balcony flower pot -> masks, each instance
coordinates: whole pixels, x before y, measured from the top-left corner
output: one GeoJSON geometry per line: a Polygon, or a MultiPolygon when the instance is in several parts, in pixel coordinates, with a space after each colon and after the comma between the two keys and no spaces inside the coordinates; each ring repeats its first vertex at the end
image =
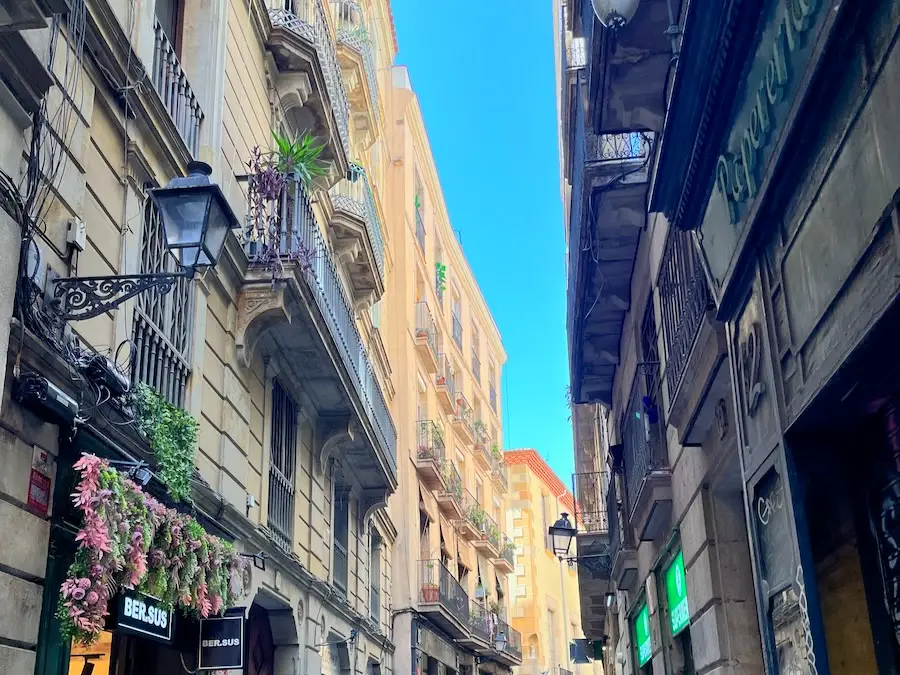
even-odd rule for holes
{"type": "Polygon", "coordinates": [[[433,604],[439,602],[439,586],[435,584],[424,584],[422,589],[423,595],[423,602],[433,604]]]}

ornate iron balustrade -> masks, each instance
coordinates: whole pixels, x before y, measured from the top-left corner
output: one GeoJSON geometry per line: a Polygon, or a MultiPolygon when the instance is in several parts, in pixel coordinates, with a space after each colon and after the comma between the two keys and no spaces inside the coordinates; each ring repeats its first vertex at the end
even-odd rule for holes
{"type": "Polygon", "coordinates": [[[424,253],[426,249],[426,234],[423,216],[420,208],[415,208],[416,236],[420,250],[424,253]]]}
{"type": "Polygon", "coordinates": [[[670,401],[676,397],[686,373],[687,364],[705,315],[714,306],[705,275],[690,232],[670,229],[659,276],[660,301],[666,356],[666,376],[670,401]]]}
{"type": "Polygon", "coordinates": [[[357,3],[350,0],[339,0],[331,2],[337,24],[337,37],[338,41],[357,52],[362,58],[368,86],[371,105],[374,111],[376,120],[381,118],[380,104],[377,79],[377,68],[374,53],[372,47],[372,39],[366,24],[362,9],[357,3]]]}
{"type": "Polygon", "coordinates": [[[469,625],[469,606],[470,602],[467,594],[457,580],[440,560],[420,560],[419,581],[420,590],[419,601],[424,604],[439,604],[463,625],[469,625]]]}
{"type": "Polygon", "coordinates": [[[158,20],[154,19],[154,27],[155,39],[152,81],[157,92],[191,154],[196,158],[199,153],[200,130],[204,115],[179,61],[175,49],[158,20]]]}
{"type": "Polygon", "coordinates": [[[364,221],[366,229],[373,251],[379,275],[384,280],[384,268],[385,248],[382,225],[376,208],[374,196],[365,170],[357,164],[351,164],[348,178],[340,181],[329,189],[329,193],[335,209],[344,211],[360,218],[364,221]]]}
{"type": "Polygon", "coordinates": [[[453,313],[452,318],[452,332],[453,338],[458,347],[462,350],[462,323],[460,317],[455,313],[453,313]]]}
{"type": "Polygon", "coordinates": [[[596,534],[607,534],[610,528],[609,515],[607,510],[606,489],[606,472],[574,473],[575,492],[578,524],[585,532],[596,534]]]}
{"type": "Polygon", "coordinates": [[[434,318],[426,302],[416,302],[416,339],[425,338],[436,360],[438,356],[437,341],[437,330],[434,318]]]}
{"type": "Polygon", "coordinates": [[[590,133],[586,133],[586,162],[613,162],[634,161],[638,163],[648,160],[651,144],[651,135],[638,132],[596,135],[590,133]]]}
{"type": "Polygon", "coordinates": [[[638,364],[632,386],[632,391],[628,407],[625,412],[622,428],[624,443],[624,468],[629,502],[633,504],[639,493],[642,482],[647,475],[654,471],[668,468],[668,458],[660,395],[660,365],[655,362],[646,362],[638,364]]]}
{"type": "MultiPolygon", "coordinates": [[[[281,218],[279,224],[279,253],[284,259],[299,261],[301,273],[311,292],[353,384],[384,453],[392,468],[396,469],[396,430],[383,394],[357,326],[351,304],[338,275],[334,261],[316,222],[309,195],[298,177],[294,176],[288,179],[281,202],[281,218]]],[[[257,251],[255,242],[250,240],[247,244],[247,252],[253,264],[257,251]]]]}
{"type": "Polygon", "coordinates": [[[349,105],[332,34],[323,0],[268,0],[270,22],[274,26],[284,27],[293,31],[315,47],[324,74],[326,89],[337,124],[342,145],[346,155],[350,156],[349,113],[349,105]]]}
{"type": "Polygon", "coordinates": [[[475,602],[470,601],[469,606],[469,616],[468,625],[473,634],[487,642],[492,642],[491,619],[489,613],[485,607],[475,602]]]}
{"type": "Polygon", "coordinates": [[[451,460],[445,459],[442,465],[442,474],[445,485],[445,493],[452,496],[462,510],[464,507],[464,491],[462,479],[456,464],[451,460]]]}
{"type": "Polygon", "coordinates": [[[587,63],[587,51],[584,37],[577,37],[572,39],[566,50],[566,62],[568,70],[577,70],[585,67],[587,63]]]}
{"type": "Polygon", "coordinates": [[[442,432],[438,425],[432,421],[419,421],[418,429],[417,460],[431,460],[440,466],[443,465],[445,454],[445,444],[442,432]]]}

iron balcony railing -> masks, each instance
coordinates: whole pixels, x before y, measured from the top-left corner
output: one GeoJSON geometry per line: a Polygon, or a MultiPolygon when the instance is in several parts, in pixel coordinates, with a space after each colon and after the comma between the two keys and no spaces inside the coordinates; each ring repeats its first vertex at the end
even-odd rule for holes
{"type": "Polygon", "coordinates": [[[445,444],[442,431],[438,425],[432,421],[420,421],[418,424],[417,460],[431,460],[440,468],[443,464],[445,457],[445,444]]]}
{"type": "Polygon", "coordinates": [[[351,0],[333,0],[331,4],[337,24],[337,37],[338,41],[357,52],[362,58],[364,68],[369,91],[370,103],[374,112],[375,119],[379,120],[381,116],[377,80],[377,69],[372,42],[372,37],[366,24],[364,15],[360,6],[351,0]]]}
{"type": "Polygon", "coordinates": [[[419,562],[419,584],[420,588],[419,601],[424,604],[434,605],[439,604],[463,625],[469,625],[469,597],[441,560],[424,560],[419,562]]]}
{"type": "Polygon", "coordinates": [[[452,315],[452,332],[453,338],[458,347],[462,349],[463,336],[462,323],[460,317],[454,312],[452,315]]]}
{"type": "Polygon", "coordinates": [[[492,642],[491,627],[491,618],[487,609],[483,606],[471,600],[469,606],[469,617],[468,624],[472,633],[486,642],[492,642]]]}
{"type": "Polygon", "coordinates": [[[480,358],[477,350],[473,346],[472,353],[472,372],[476,382],[480,383],[481,379],[481,367],[480,358]]]}
{"type": "Polygon", "coordinates": [[[497,620],[492,641],[497,634],[501,632],[505,634],[506,638],[506,642],[504,652],[509,654],[519,659],[522,659],[522,640],[521,633],[512,627],[504,620],[501,618],[497,620]]]}
{"type": "Polygon", "coordinates": [[[714,307],[704,272],[690,232],[674,230],[669,233],[659,277],[660,301],[666,357],[666,376],[670,401],[676,397],[686,373],[687,364],[705,314],[714,307]]]}
{"type": "Polygon", "coordinates": [[[154,86],[185,144],[193,156],[197,157],[199,153],[200,130],[204,117],[199,102],[190,85],[177,57],[175,48],[158,20],[154,19],[155,41],[152,80],[154,86]]]}
{"type": "Polygon", "coordinates": [[[493,411],[497,413],[497,391],[495,386],[492,381],[489,385],[489,399],[490,405],[493,411]]]}
{"type": "Polygon", "coordinates": [[[461,476],[455,463],[451,460],[445,459],[442,465],[442,474],[445,486],[444,492],[453,498],[462,511],[464,508],[464,490],[461,476]]]}
{"type": "Polygon", "coordinates": [[[587,60],[587,51],[584,37],[577,37],[572,39],[566,51],[566,62],[568,70],[577,70],[585,67],[587,60]]]}
{"type": "Polygon", "coordinates": [[[587,134],[586,153],[586,160],[590,162],[605,162],[644,161],[648,158],[650,149],[650,136],[639,132],[595,135],[587,134]]]}
{"type": "Polygon", "coordinates": [[[349,128],[350,109],[332,34],[323,0],[268,0],[269,16],[272,25],[289,29],[314,46],[320,62],[324,76],[326,89],[337,124],[344,152],[347,156],[351,155],[349,128]]]}
{"type": "Polygon", "coordinates": [[[498,458],[492,447],[492,453],[494,460],[492,473],[494,479],[508,489],[508,468],[506,463],[502,458],[498,458]]]}
{"type": "Polygon", "coordinates": [[[372,247],[379,275],[384,280],[384,267],[385,247],[382,226],[377,210],[373,193],[365,170],[360,166],[351,164],[347,178],[336,183],[329,191],[334,208],[355,215],[364,221],[367,234],[372,247]]]}
{"type": "Polygon", "coordinates": [[[610,528],[609,517],[607,510],[606,489],[607,476],[606,472],[586,472],[574,474],[575,491],[578,525],[583,531],[594,534],[607,534],[610,528]]]}
{"type": "Polygon", "coordinates": [[[487,515],[477,498],[467,489],[463,488],[462,503],[465,520],[471,524],[474,528],[480,532],[487,515]]]}
{"type": "Polygon", "coordinates": [[[502,537],[502,544],[500,550],[501,557],[508,562],[511,566],[515,567],[515,560],[516,548],[514,543],[504,534],[502,537]]]}
{"type": "Polygon", "coordinates": [[[632,391],[628,407],[625,412],[623,428],[624,450],[624,468],[627,486],[627,495],[629,503],[633,506],[637,499],[644,479],[652,472],[667,469],[669,465],[665,440],[665,427],[662,417],[662,407],[660,399],[660,363],[644,363],[638,364],[632,386],[632,391]]]}
{"type": "Polygon", "coordinates": [[[416,303],[416,339],[426,339],[428,345],[436,360],[438,356],[437,341],[437,330],[436,323],[429,307],[426,302],[421,301],[416,303]]]}
{"type": "Polygon", "coordinates": [[[481,522],[477,526],[481,534],[483,539],[489,541],[498,551],[501,547],[502,541],[502,533],[499,524],[487,512],[481,509],[481,522]]]}
{"type": "Polygon", "coordinates": [[[448,357],[444,354],[439,354],[438,358],[439,364],[436,382],[437,386],[442,386],[447,388],[451,393],[456,391],[455,375],[453,370],[452,363],[448,357]]]}
{"type": "MultiPolygon", "coordinates": [[[[298,177],[293,176],[288,179],[280,205],[281,212],[278,224],[278,252],[284,259],[300,261],[300,269],[339,353],[357,394],[363,403],[366,413],[384,453],[392,468],[396,471],[396,430],[379,383],[376,377],[363,341],[357,328],[351,304],[346,295],[330,252],[317,225],[308,193],[298,177]]],[[[251,235],[247,250],[252,264],[257,258],[260,242],[251,235]]]]}
{"type": "Polygon", "coordinates": [[[438,299],[439,305],[443,306],[445,292],[446,274],[446,268],[444,268],[444,277],[442,280],[441,266],[440,268],[441,263],[437,263],[435,270],[435,292],[438,299]]]}
{"type": "Polygon", "coordinates": [[[426,247],[426,234],[423,216],[420,208],[415,208],[416,236],[419,247],[422,253],[424,254],[426,247]]]}
{"type": "Polygon", "coordinates": [[[473,411],[462,392],[458,391],[455,395],[456,403],[456,420],[461,422],[467,426],[472,432],[474,435],[475,431],[473,423],[473,411]]]}

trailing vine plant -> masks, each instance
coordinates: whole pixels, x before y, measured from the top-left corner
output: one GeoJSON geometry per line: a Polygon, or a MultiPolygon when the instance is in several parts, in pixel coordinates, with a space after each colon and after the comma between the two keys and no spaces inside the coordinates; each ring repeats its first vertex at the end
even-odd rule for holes
{"type": "Polygon", "coordinates": [[[142,382],[135,387],[134,401],[136,425],[141,434],[147,438],[159,464],[159,477],[174,499],[184,502],[191,502],[191,493],[190,480],[194,469],[198,430],[198,423],[189,413],[172,405],[152,388],[142,382]]]}
{"type": "Polygon", "coordinates": [[[446,277],[447,269],[446,265],[440,262],[436,262],[435,264],[437,284],[438,290],[442,293],[446,291],[446,277]]]}
{"type": "Polygon", "coordinates": [[[83,525],[75,537],[78,547],[74,560],[61,587],[57,612],[63,637],[84,644],[94,643],[104,628],[109,601],[119,589],[133,589],[156,598],[170,608],[177,608],[188,615],[203,618],[220,614],[236,603],[248,565],[231,544],[208,533],[191,517],[164,506],[110,466],[106,460],[86,454],[74,464],[80,479],[72,496],[74,505],[83,517],[83,525]]]}
{"type": "Polygon", "coordinates": [[[257,146],[253,148],[248,163],[248,209],[245,238],[249,243],[251,262],[271,269],[273,283],[281,276],[285,260],[297,261],[304,273],[314,274],[315,250],[293,232],[294,211],[297,205],[295,191],[297,187],[293,179],[297,179],[305,189],[311,189],[317,180],[328,173],[320,158],[326,146],[317,144],[309,132],[294,140],[273,132],[276,150],[264,152],[257,146]],[[282,233],[290,230],[293,234],[288,245],[282,246],[282,233]]]}

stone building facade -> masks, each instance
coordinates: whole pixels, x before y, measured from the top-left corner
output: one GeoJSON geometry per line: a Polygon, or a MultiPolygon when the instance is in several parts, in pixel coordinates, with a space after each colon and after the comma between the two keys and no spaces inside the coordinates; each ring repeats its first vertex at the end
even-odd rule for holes
{"type": "MultiPolygon", "coordinates": [[[[493,322],[450,229],[422,123],[407,80],[392,68],[397,45],[386,0],[77,0],[67,3],[37,0],[11,18],[0,39],[0,162],[4,208],[0,213],[0,350],[8,355],[0,417],[0,508],[4,516],[0,537],[0,673],[57,673],[90,661],[96,672],[162,672],[195,665],[197,643],[155,645],[120,633],[113,624],[91,652],[60,639],[56,616],[59,588],[73,555],[72,465],[83,452],[158,469],[147,441],[136,431],[117,377],[151,385],[199,422],[190,512],[210,532],[230,541],[253,562],[241,590],[249,673],[379,673],[414,669],[407,610],[419,604],[420,541],[416,538],[419,422],[443,418],[468,491],[484,483],[484,511],[502,523],[506,474],[491,447],[501,447],[499,379],[505,357],[493,322]],[[43,296],[55,279],[173,271],[148,191],[184,174],[193,160],[208,162],[242,229],[228,238],[219,263],[164,293],[147,291],[90,318],[61,322],[43,296]],[[289,138],[308,133],[321,145],[326,174],[310,185],[288,182],[276,222],[280,246],[267,259],[249,226],[257,216],[248,194],[254,149],[273,150],[273,132],[289,138]],[[438,415],[437,366],[422,360],[416,310],[426,291],[459,378],[445,393],[452,405],[438,415]],[[419,165],[427,191],[429,251],[417,261],[414,172],[419,165]],[[446,264],[448,290],[441,309],[436,299],[434,262],[446,264]],[[417,367],[435,416],[420,416],[415,395],[417,367]],[[464,319],[466,338],[452,348],[453,321],[464,319]],[[451,288],[466,314],[451,311],[451,288]],[[99,371],[87,367],[95,353],[101,356],[99,371]],[[457,424],[471,440],[453,440],[457,424]]],[[[503,600],[504,533],[498,526],[486,554],[459,543],[460,555],[503,600]]],[[[514,632],[508,629],[509,652],[492,650],[499,617],[474,642],[463,665],[505,669],[516,663],[514,632]]],[[[146,489],[165,500],[165,489],[154,475],[146,489]]],[[[438,551],[440,529],[435,509],[432,546],[438,551]]]]}
{"type": "Polygon", "coordinates": [[[606,555],[608,567],[581,579],[584,631],[605,649],[606,662],[621,672],[896,673],[893,559],[897,422],[895,367],[884,357],[897,336],[897,170],[881,151],[895,144],[890,112],[896,108],[897,3],[873,1],[850,6],[775,1],[698,7],[687,3],[641,1],[626,24],[605,28],[588,3],[569,2],[560,13],[564,193],[569,194],[569,319],[579,504],[592,504],[605,515],[578,533],[579,553],[606,555]]]}

